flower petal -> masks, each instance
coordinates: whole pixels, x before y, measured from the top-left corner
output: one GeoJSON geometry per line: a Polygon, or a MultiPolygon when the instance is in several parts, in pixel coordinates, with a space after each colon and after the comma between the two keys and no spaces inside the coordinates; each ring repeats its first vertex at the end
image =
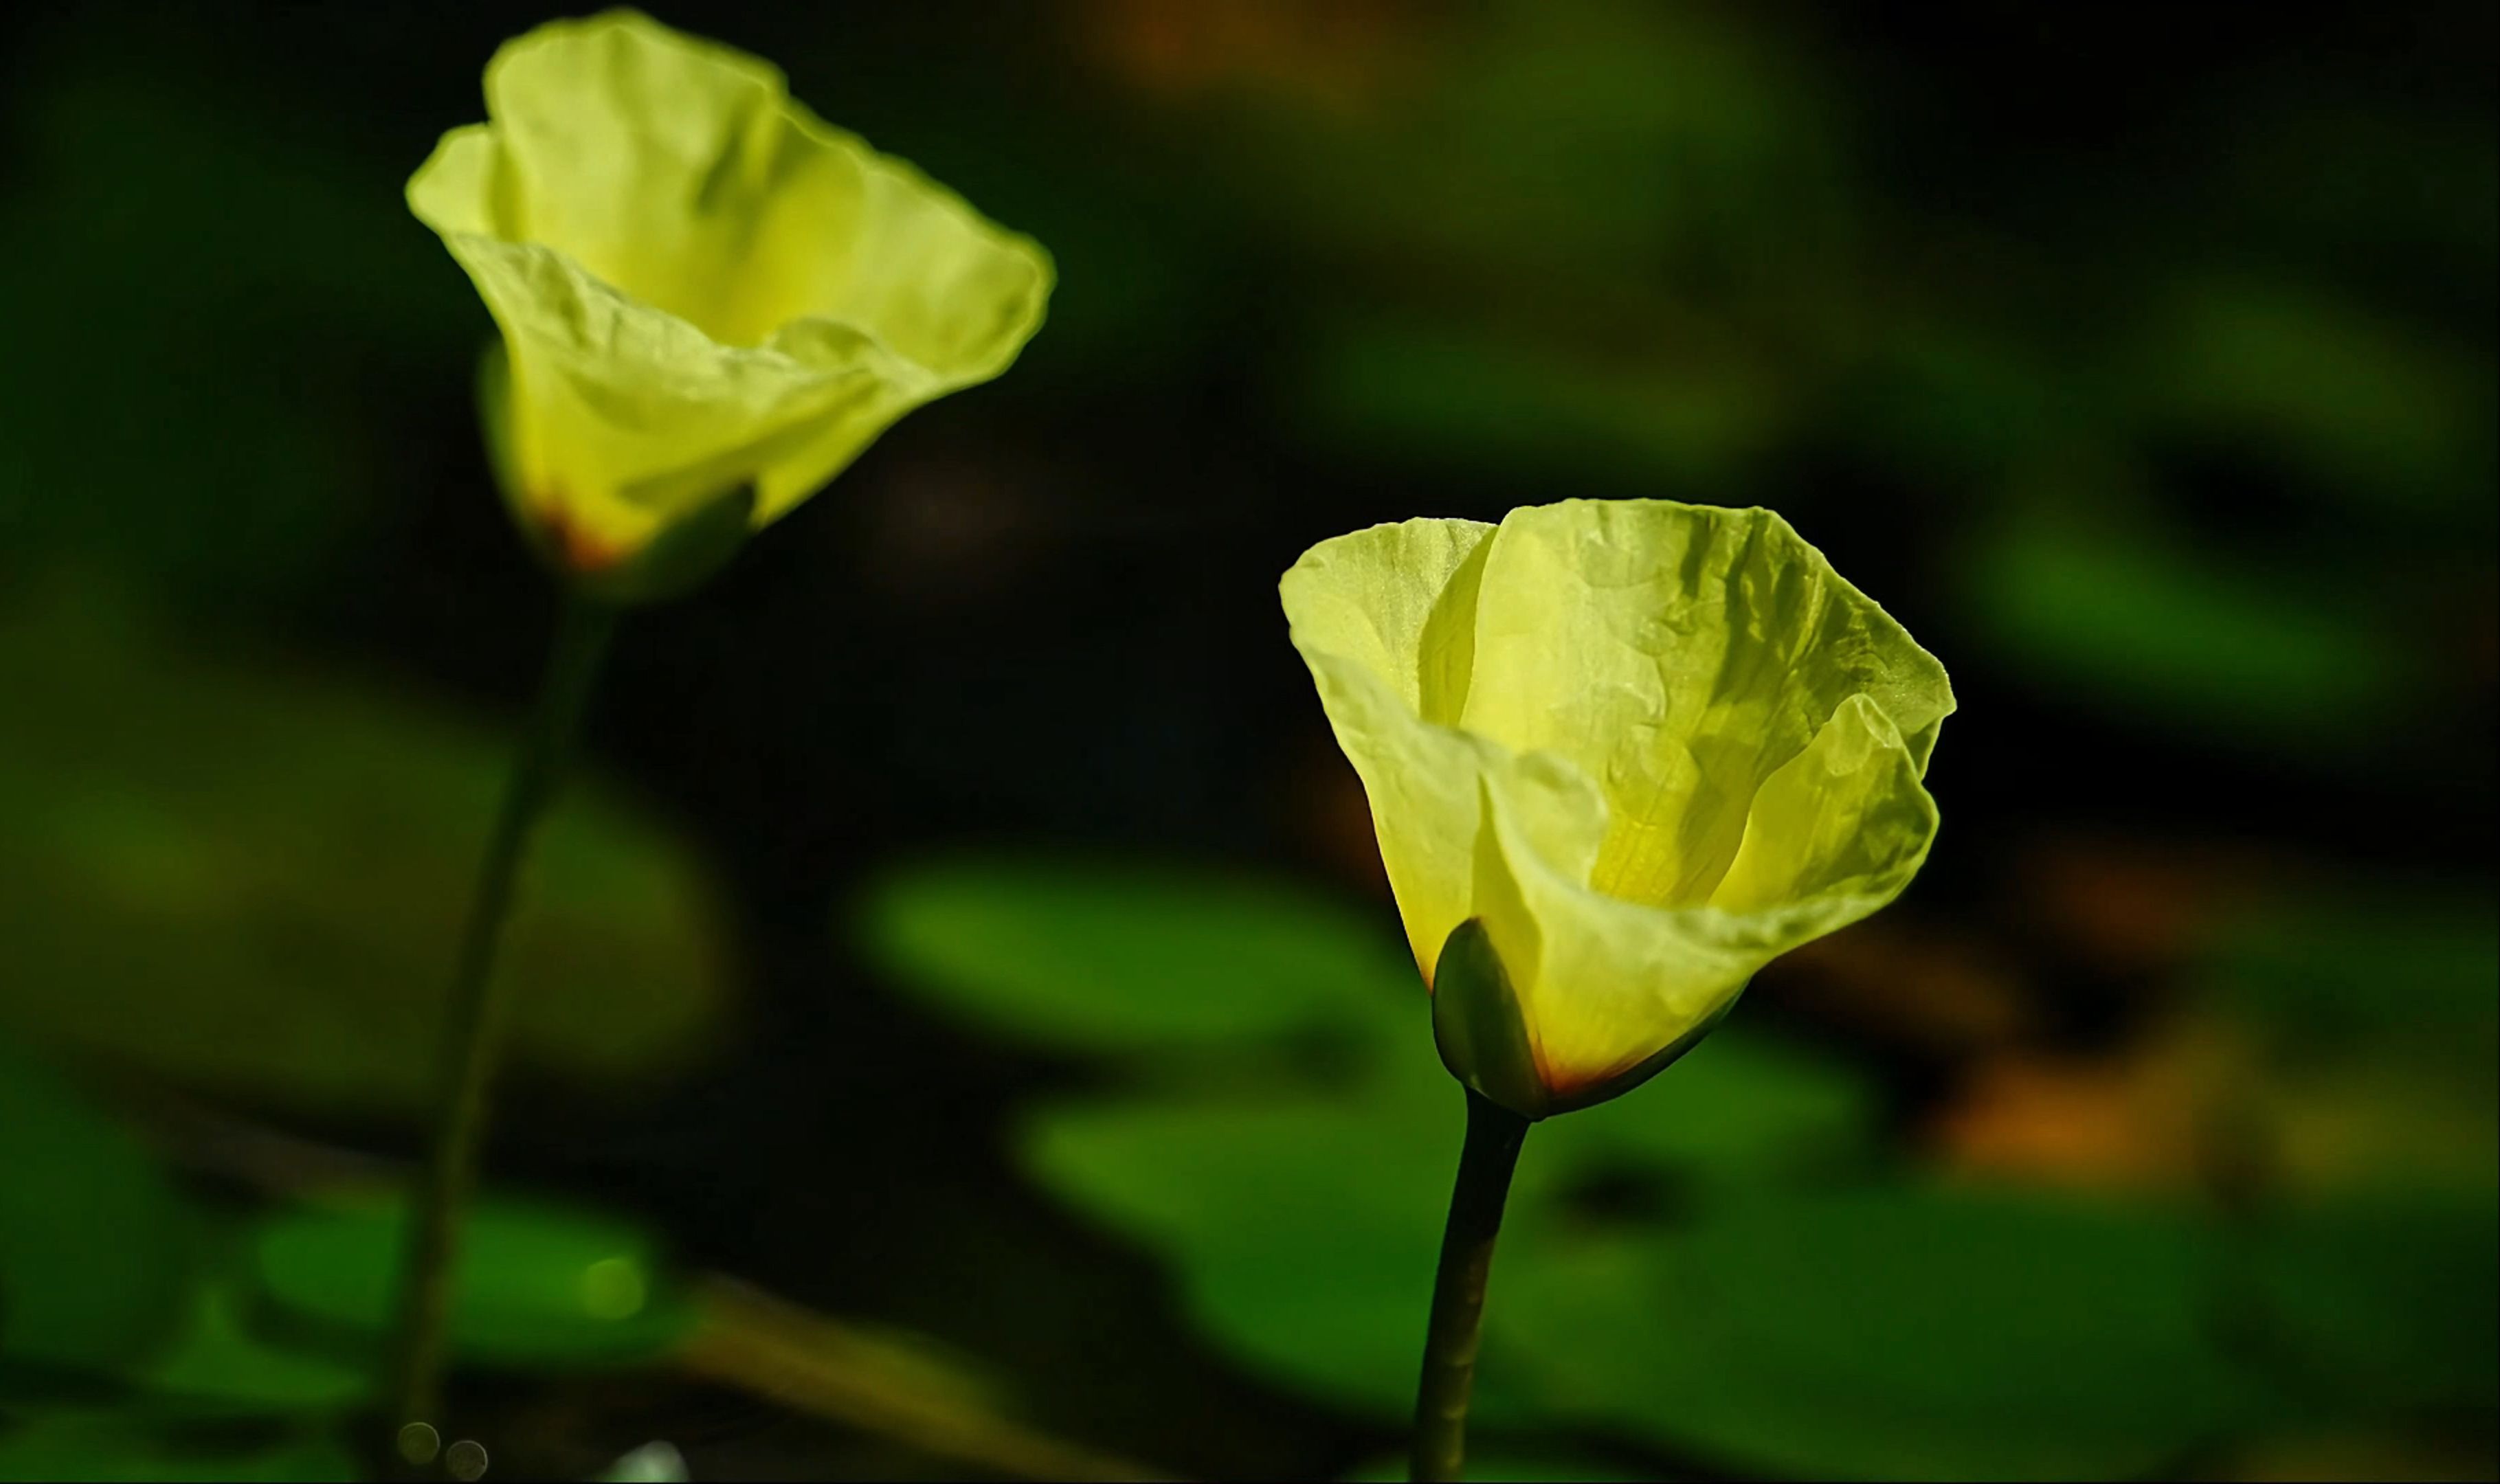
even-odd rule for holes
{"type": "Polygon", "coordinates": [[[1473,583],[1492,526],[1467,521],[1419,520],[1372,528],[1315,545],[1279,583],[1294,642],[1310,667],[1336,739],[1364,781],[1387,871],[1419,965],[1429,982],[1449,933],[1473,912],[1475,853],[1487,778],[1519,800],[1559,858],[1592,860],[1604,828],[1604,806],[1593,782],[1555,758],[1524,758],[1431,717],[1454,717],[1464,702],[1473,621],[1473,583]]]}
{"type": "Polygon", "coordinates": [[[846,431],[862,445],[915,401],[901,370],[866,340],[819,345],[814,364],[779,351],[720,346],[681,319],[626,298],[549,247],[466,233],[446,233],[444,241],[470,275],[503,331],[511,360],[510,453],[524,501],[593,545],[630,551],[666,521],[741,482],[759,479],[802,441],[846,431]]]}
{"type": "Polygon", "coordinates": [[[1544,1084],[1558,1101],[1577,1101],[1593,1087],[1629,1072],[1721,1010],[1760,966],[1778,951],[1750,940],[1741,924],[1707,909],[1668,910],[1605,896],[1585,885],[1586,874],[1549,860],[1531,829],[1532,810],[1490,789],[1472,904],[1510,975],[1544,1084]]]}
{"type": "Polygon", "coordinates": [[[1803,752],[1776,772],[1755,796],[1735,861],[1709,906],[1663,909],[1604,895],[1542,848],[1521,807],[1491,790],[1473,904],[1512,977],[1546,1083],[1561,1102],[1634,1070],[1721,1012],[1757,971],[1783,952],[1866,916],[1897,897],[1923,864],[1937,826],[1937,810],[1897,730],[1868,697],[1847,699],[1803,752]]]}
{"type": "Polygon", "coordinates": [[[1848,696],[1865,693],[1895,722],[1922,767],[1953,700],[1941,666],[1772,511],[1694,507],[1660,501],[1575,501],[1512,512],[1490,544],[1478,595],[1473,676],[1461,725],[1518,750],[1548,748],[1570,758],[1600,782],[1614,818],[1594,880],[1607,894],[1664,907],[1705,902],[1738,849],[1750,802],[1762,780],[1798,754],[1848,696]]]}
{"type": "Polygon", "coordinates": [[[544,25],[502,48],[486,71],[488,108],[506,150],[513,214],[504,233],[555,247],[619,291],[680,317],[728,346],[760,346],[793,321],[822,317],[852,326],[940,380],[982,380],[1002,370],[1036,323],[1048,266],[1032,243],[1003,231],[905,163],[883,156],[791,100],[779,69],[743,52],[682,35],[630,10],[544,25]]]}
{"type": "Polygon", "coordinates": [[[1775,916],[1779,924],[1769,935],[1788,946],[1853,921],[1896,897],[1923,864],[1938,825],[1937,809],[1922,781],[1920,767],[1893,724],[1869,696],[1858,695],[1847,699],[1804,751],[1772,774],[1754,796],[1741,845],[1711,899],[1711,907],[1727,912],[1775,916]]]}
{"type": "Polygon", "coordinates": [[[1421,718],[1455,726],[1472,669],[1475,596],[1487,541],[1497,528],[1482,522],[1449,519],[1417,519],[1373,527],[1314,545],[1282,578],[1279,589],[1297,646],[1307,656],[1316,651],[1334,655],[1367,671],[1421,718]]]}
{"type": "Polygon", "coordinates": [[[504,46],[486,70],[490,124],[452,131],[410,182],[409,202],[469,271],[508,339],[512,372],[512,452],[529,502],[588,547],[627,550],[675,514],[752,482],[758,525],[777,517],[822,485],[910,408],[1000,374],[1039,325],[1053,276],[1048,256],[1028,240],[995,227],[954,195],[790,101],[780,72],[755,57],[679,34],[629,10],[550,23],[504,46]]]}
{"type": "Polygon", "coordinates": [[[1462,930],[1478,995],[1434,1021],[1453,1072],[1530,1117],[1587,1105],[1631,1085],[1703,1034],[1769,959],[1883,907],[1915,875],[1937,827],[1923,770],[1952,698],[1942,668],[1774,514],[1647,502],[1579,503],[1513,511],[1499,528],[1439,520],[1377,527],[1315,546],[1283,580],[1284,604],[1339,742],[1363,777],[1399,910],[1428,981],[1462,930]],[[1545,1094],[1528,1097],[1513,1067],[1523,1043],[1545,1094]]]}

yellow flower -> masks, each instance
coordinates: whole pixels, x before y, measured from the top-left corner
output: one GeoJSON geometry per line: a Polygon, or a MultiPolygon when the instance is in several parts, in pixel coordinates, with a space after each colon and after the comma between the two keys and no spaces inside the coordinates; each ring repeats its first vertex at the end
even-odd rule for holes
{"type": "Polygon", "coordinates": [[[632,10],[549,23],[503,46],[485,71],[488,122],[451,130],[408,183],[409,204],[467,270],[502,332],[507,373],[486,378],[487,417],[503,478],[526,529],[576,573],[609,571],[702,513],[737,502],[731,543],[804,502],[906,411],[1002,373],[1040,323],[1053,271],[1038,246],[991,224],[954,195],[792,101],[778,69],[746,54],[679,34],[632,10]]]}
{"type": "Polygon", "coordinates": [[[1499,525],[1431,519],[1378,526],[1318,544],[1282,578],[1282,601],[1337,739],[1365,782],[1384,861],[1417,960],[1432,989],[1435,1035],[1453,1074],[1487,1097],[1531,1119],[1603,1101],[1664,1066],[1706,1032],[1763,963],[1889,904],[1922,865],[1938,821],[1922,775],[1953,699],[1943,668],[1775,514],[1650,501],[1574,502],[1512,511],[1499,525]]]}

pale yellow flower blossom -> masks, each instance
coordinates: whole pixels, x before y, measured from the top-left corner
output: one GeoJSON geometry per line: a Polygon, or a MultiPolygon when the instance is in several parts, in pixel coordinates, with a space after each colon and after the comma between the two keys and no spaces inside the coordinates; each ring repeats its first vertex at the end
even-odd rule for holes
{"type": "Polygon", "coordinates": [[[1365,786],[1386,869],[1419,966],[1433,988],[1435,1032],[1453,1073],[1489,1098],[1531,1118],[1587,1105],[1630,1087],[1705,1033],[1765,962],[1891,903],[1922,865],[1938,822],[1923,775],[1953,698],[1944,669],[1774,513],[1649,501],[1578,501],[1512,511],[1500,524],[1427,519],[1375,527],[1318,544],[1282,578],[1282,601],[1335,734],[1365,786]]]}
{"type": "Polygon", "coordinates": [[[592,574],[630,559],[674,525],[735,498],[749,527],[773,521],[810,496],[911,408],[1001,374],[1040,323],[1053,273],[1035,243],[998,227],[905,162],[880,154],[789,98],[782,75],[766,61],[678,33],[630,10],[549,23],[503,46],[484,74],[488,122],[451,130],[408,184],[409,204],[467,270],[501,330],[509,374],[488,379],[488,413],[508,492],[526,527],[571,569],[592,574]]]}

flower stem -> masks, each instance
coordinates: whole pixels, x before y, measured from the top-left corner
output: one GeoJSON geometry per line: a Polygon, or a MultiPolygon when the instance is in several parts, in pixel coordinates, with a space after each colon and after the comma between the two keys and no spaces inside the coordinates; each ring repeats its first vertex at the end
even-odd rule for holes
{"type": "Polygon", "coordinates": [[[1437,1269],[1415,1415],[1410,1475],[1414,1481],[1460,1480],[1464,1457],[1464,1435],[1488,1276],[1511,1179],[1530,1121],[1468,1088],[1466,1129],[1437,1269]]]}
{"type": "Polygon", "coordinates": [[[438,1415],[460,1213],[474,1181],[508,996],[499,992],[493,970],[530,836],[557,791],[588,698],[616,623],[617,609],[576,594],[567,594],[532,718],[505,789],[461,940],[440,1050],[433,1143],[415,1206],[401,1285],[391,1427],[401,1433],[424,1423],[428,1436],[448,1435],[438,1415]]]}

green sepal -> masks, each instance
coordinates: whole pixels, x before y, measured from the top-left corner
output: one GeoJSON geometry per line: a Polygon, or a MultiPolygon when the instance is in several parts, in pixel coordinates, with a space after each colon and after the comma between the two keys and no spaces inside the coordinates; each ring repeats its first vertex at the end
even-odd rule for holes
{"type": "Polygon", "coordinates": [[[1432,979],[1431,1007],[1434,1039],[1445,1067],[1461,1083],[1496,1104],[1533,1121],[1555,1110],[1535,1062],[1525,1019],[1511,980],[1480,918],[1469,918],[1453,931],[1444,943],[1432,979]]]}

